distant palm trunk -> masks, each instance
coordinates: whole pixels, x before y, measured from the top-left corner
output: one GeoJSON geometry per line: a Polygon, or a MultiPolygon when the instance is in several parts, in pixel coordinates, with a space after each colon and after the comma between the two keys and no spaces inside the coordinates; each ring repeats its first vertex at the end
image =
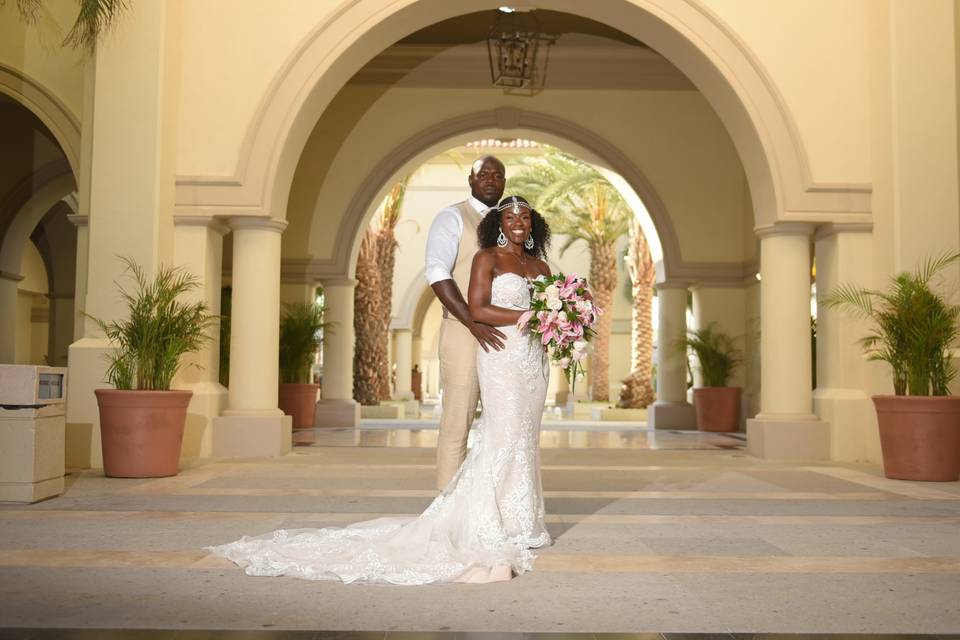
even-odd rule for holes
{"type": "Polygon", "coordinates": [[[382,398],[382,390],[388,387],[388,372],[386,343],[382,338],[384,323],[379,311],[381,303],[381,273],[378,261],[376,233],[371,229],[367,229],[362,240],[357,262],[356,276],[354,324],[355,332],[354,376],[354,399],[362,405],[377,405],[382,398]]]}
{"type": "Polygon", "coordinates": [[[394,185],[385,199],[382,211],[378,221],[378,228],[376,232],[376,255],[379,272],[379,297],[376,317],[383,321],[378,335],[381,342],[380,349],[384,355],[386,370],[380,380],[379,397],[383,400],[389,399],[392,394],[389,366],[389,355],[390,327],[392,315],[392,297],[397,243],[395,230],[399,221],[405,192],[409,176],[394,185]]]}
{"type": "Polygon", "coordinates": [[[645,236],[638,222],[634,218],[630,225],[630,241],[627,264],[631,279],[633,304],[632,319],[631,371],[624,380],[620,392],[619,406],[627,408],[644,408],[654,401],[652,378],[653,347],[652,310],[653,286],[656,276],[655,268],[645,236]]]}
{"type": "Polygon", "coordinates": [[[590,242],[590,281],[592,285],[596,304],[604,311],[599,317],[594,340],[590,366],[592,399],[598,401],[609,401],[609,344],[612,327],[612,315],[613,297],[617,281],[615,245],[614,241],[590,242]]]}

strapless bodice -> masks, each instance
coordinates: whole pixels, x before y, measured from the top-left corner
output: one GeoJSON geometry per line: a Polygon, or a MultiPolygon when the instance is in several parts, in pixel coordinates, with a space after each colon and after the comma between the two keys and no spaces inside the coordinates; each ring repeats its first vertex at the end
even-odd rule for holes
{"type": "Polygon", "coordinates": [[[491,304],[500,307],[517,310],[526,310],[530,308],[530,292],[528,280],[519,274],[508,272],[494,276],[491,285],[491,304]]]}

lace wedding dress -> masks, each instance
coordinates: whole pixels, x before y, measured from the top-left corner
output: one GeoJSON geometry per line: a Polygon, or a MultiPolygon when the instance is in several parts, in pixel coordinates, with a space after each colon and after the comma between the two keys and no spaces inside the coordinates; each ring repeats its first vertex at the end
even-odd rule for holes
{"type": "MultiPolygon", "coordinates": [[[[534,555],[530,550],[552,543],[545,526],[539,450],[540,425],[548,379],[547,357],[536,339],[510,326],[499,328],[507,337],[502,351],[478,351],[477,367],[481,391],[482,415],[473,425],[474,442],[462,466],[446,488],[418,518],[380,518],[339,528],[281,530],[207,549],[231,560],[253,576],[293,576],[306,579],[377,582],[405,585],[418,585],[439,582],[486,582],[505,579],[532,569],[534,555]]],[[[492,283],[491,304],[524,311],[530,304],[528,282],[520,275],[509,273],[496,276],[492,283]]]]}

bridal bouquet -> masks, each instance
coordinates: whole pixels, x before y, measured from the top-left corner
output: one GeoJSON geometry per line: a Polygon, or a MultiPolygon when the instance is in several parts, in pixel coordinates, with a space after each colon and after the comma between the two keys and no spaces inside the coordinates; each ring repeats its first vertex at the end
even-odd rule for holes
{"type": "Polygon", "coordinates": [[[548,277],[539,277],[531,282],[531,308],[518,319],[518,329],[526,328],[538,337],[548,351],[552,361],[561,367],[569,381],[574,385],[578,373],[582,370],[588,342],[596,333],[593,328],[602,310],[593,304],[593,295],[585,279],[574,274],[565,276],[561,273],[548,277]]]}

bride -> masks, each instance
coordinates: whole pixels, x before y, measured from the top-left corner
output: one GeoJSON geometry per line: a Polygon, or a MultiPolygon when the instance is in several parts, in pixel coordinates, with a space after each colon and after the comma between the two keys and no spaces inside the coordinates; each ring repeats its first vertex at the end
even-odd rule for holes
{"type": "Polygon", "coordinates": [[[468,296],[471,315],[477,321],[498,327],[506,336],[502,351],[478,349],[477,364],[483,412],[473,427],[474,443],[461,467],[445,489],[419,517],[380,518],[340,528],[281,530],[207,549],[231,560],[253,576],[293,576],[306,579],[375,582],[410,585],[444,582],[489,582],[503,580],[532,569],[535,549],[552,543],[544,523],[544,503],[540,474],[539,435],[548,379],[547,357],[538,340],[516,328],[517,321],[530,304],[529,280],[551,274],[543,259],[551,232],[542,217],[520,196],[510,196],[485,215],[477,230],[480,248],[473,260],[468,296]]]}

